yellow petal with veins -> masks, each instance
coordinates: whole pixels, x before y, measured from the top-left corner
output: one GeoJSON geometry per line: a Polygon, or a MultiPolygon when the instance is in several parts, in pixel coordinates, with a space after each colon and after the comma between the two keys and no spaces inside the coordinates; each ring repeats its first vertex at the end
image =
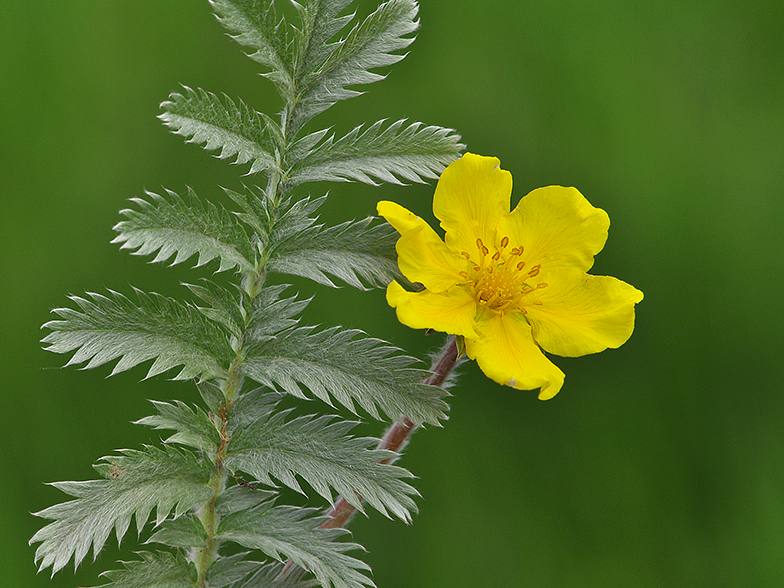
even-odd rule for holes
{"type": "Polygon", "coordinates": [[[524,246],[525,252],[523,258],[529,267],[539,265],[545,270],[566,267],[587,271],[593,264],[593,258],[603,247],[606,241],[610,222],[607,213],[603,210],[592,206],[577,189],[558,186],[550,186],[534,190],[522,198],[515,209],[499,222],[498,232],[508,236],[513,243],[524,246]]]}
{"type": "Polygon", "coordinates": [[[466,352],[469,357],[476,360],[479,366],[488,377],[501,384],[524,390],[540,388],[539,399],[544,400],[554,397],[562,386],[565,377],[562,371],[546,358],[533,339],[530,326],[522,313],[510,313],[496,316],[477,324],[481,335],[476,339],[466,338],[466,352]]]}
{"type": "Polygon", "coordinates": [[[423,283],[425,291],[407,292],[395,281],[387,288],[387,299],[401,322],[415,328],[430,328],[465,337],[466,352],[493,381],[520,389],[539,389],[539,399],[552,398],[561,388],[565,374],[545,356],[543,350],[565,356],[577,356],[617,347],[626,341],[634,329],[634,305],[642,300],[643,293],[617,278],[586,274],[607,239],[610,218],[604,211],[591,205],[577,189],[554,186],[537,189],[522,198],[514,210],[509,211],[512,182],[511,174],[499,168],[499,160],[468,153],[444,169],[435,191],[433,209],[446,233],[444,242],[423,220],[396,204],[381,201],[377,210],[402,234],[397,245],[400,269],[411,281],[423,283]]]}
{"type": "Polygon", "coordinates": [[[441,226],[446,232],[445,239],[447,245],[458,253],[464,251],[475,257],[477,251],[477,239],[481,239],[486,246],[493,248],[496,244],[496,226],[501,218],[509,214],[512,185],[512,176],[508,171],[500,169],[500,162],[497,158],[487,157],[466,153],[458,160],[449,165],[440,177],[434,196],[433,207],[434,214],[441,222],[441,226]]]}
{"type": "Polygon", "coordinates": [[[443,292],[463,280],[459,274],[466,266],[465,259],[457,255],[449,249],[430,226],[422,219],[396,203],[381,200],[377,205],[377,211],[402,235],[395,246],[399,256],[398,263],[401,272],[412,282],[419,282],[429,290],[435,292],[443,292]]]}
{"type": "Polygon", "coordinates": [[[450,334],[461,335],[468,337],[476,337],[473,319],[476,313],[476,301],[464,288],[456,287],[444,293],[434,293],[427,290],[419,292],[407,292],[398,282],[394,281],[387,288],[387,303],[396,309],[398,320],[409,327],[421,329],[432,329],[450,334]]]}
{"type": "Polygon", "coordinates": [[[574,357],[600,352],[608,348],[617,348],[628,340],[634,328],[634,305],[643,299],[643,293],[627,283],[610,276],[593,276],[574,269],[558,269],[540,276],[549,286],[536,291],[529,296],[539,304],[526,305],[527,317],[533,328],[533,337],[540,346],[547,351],[561,356],[574,357]]]}

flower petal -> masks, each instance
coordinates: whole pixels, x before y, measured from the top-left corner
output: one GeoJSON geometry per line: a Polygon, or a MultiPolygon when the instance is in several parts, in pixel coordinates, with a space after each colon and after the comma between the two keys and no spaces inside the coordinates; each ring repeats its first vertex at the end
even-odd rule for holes
{"type": "Polygon", "coordinates": [[[515,209],[499,223],[498,231],[508,236],[513,244],[525,246],[524,260],[529,268],[540,264],[546,270],[563,267],[569,267],[586,271],[593,265],[593,256],[602,249],[606,241],[610,220],[605,210],[593,207],[577,189],[558,186],[550,186],[534,190],[522,198],[515,209]]]}
{"type": "Polygon", "coordinates": [[[398,282],[394,281],[387,288],[387,303],[396,309],[398,320],[402,323],[412,328],[423,329],[431,328],[442,332],[469,337],[476,337],[473,320],[476,313],[476,301],[464,288],[456,287],[444,293],[433,293],[427,290],[419,292],[407,292],[398,282]]]}
{"type": "Polygon", "coordinates": [[[398,263],[400,270],[410,281],[422,283],[428,290],[435,292],[443,292],[464,279],[458,273],[466,269],[466,260],[449,249],[430,226],[422,219],[398,204],[387,201],[382,201],[377,204],[377,211],[402,235],[395,246],[399,256],[398,263]]]}
{"type": "Polygon", "coordinates": [[[526,305],[527,317],[533,328],[533,337],[542,348],[557,355],[574,357],[618,347],[627,341],[634,328],[634,305],[643,299],[643,293],[632,286],[614,277],[589,275],[576,270],[560,269],[538,276],[549,285],[530,294],[531,299],[539,301],[542,305],[526,305]]]}
{"type": "Polygon", "coordinates": [[[478,329],[482,329],[478,339],[466,339],[466,352],[469,357],[476,360],[479,366],[486,375],[498,383],[525,390],[540,388],[539,399],[544,400],[551,398],[560,390],[565,377],[562,371],[546,358],[534,341],[530,327],[522,313],[506,313],[478,323],[478,329]]]}
{"type": "Polygon", "coordinates": [[[488,247],[496,247],[496,225],[501,218],[509,214],[512,185],[512,177],[509,171],[499,169],[500,162],[497,158],[487,157],[467,153],[446,168],[439,179],[434,196],[433,211],[446,233],[445,240],[447,245],[458,253],[464,251],[473,256],[477,253],[477,237],[488,247]]]}

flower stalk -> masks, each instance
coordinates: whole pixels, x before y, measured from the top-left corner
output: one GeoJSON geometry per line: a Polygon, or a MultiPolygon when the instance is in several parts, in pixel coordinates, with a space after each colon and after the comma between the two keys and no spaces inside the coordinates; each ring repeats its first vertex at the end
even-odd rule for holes
{"type": "MultiPolygon", "coordinates": [[[[461,355],[458,349],[457,337],[450,335],[441,349],[434,357],[430,370],[432,374],[423,382],[427,385],[437,386],[441,387],[448,381],[449,377],[460,362],[461,355]]],[[[418,425],[401,414],[401,419],[390,426],[378,443],[377,449],[390,451],[396,454],[381,462],[387,464],[394,462],[408,443],[413,433],[418,429],[418,425]]],[[[326,512],[327,520],[318,527],[322,529],[342,528],[347,526],[358,509],[341,496],[326,512]]],[[[293,573],[299,568],[293,562],[289,561],[278,576],[280,578],[293,573]]]]}
{"type": "MultiPolygon", "coordinates": [[[[455,336],[449,336],[444,346],[435,357],[431,369],[431,375],[423,382],[428,385],[442,386],[459,362],[459,355],[455,336]]],[[[414,422],[402,415],[401,419],[390,426],[378,444],[377,449],[391,451],[397,454],[381,463],[393,463],[408,443],[411,436],[418,427],[414,422]]],[[[322,524],[319,528],[335,528],[347,526],[357,509],[341,496],[326,514],[331,518],[322,524]]]]}

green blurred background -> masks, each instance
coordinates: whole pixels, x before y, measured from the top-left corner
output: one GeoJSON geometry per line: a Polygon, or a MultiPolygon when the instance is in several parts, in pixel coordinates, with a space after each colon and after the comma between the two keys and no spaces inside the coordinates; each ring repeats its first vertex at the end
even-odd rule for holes
{"type": "MultiPolygon", "coordinates": [[[[562,392],[551,402],[493,384],[472,365],[464,366],[446,427],[417,432],[402,462],[418,476],[421,512],[410,527],[374,514],[353,524],[355,539],[365,545],[378,587],[603,587],[722,586],[777,587],[784,585],[784,408],[782,355],[784,266],[784,2],[776,1],[489,1],[421,0],[421,30],[408,58],[360,98],[337,106],[316,120],[343,133],[358,123],[405,117],[457,129],[472,152],[497,156],[515,178],[515,201],[533,188],[554,183],[577,186],[593,204],[607,210],[614,225],[593,272],[614,275],[645,291],[634,335],[621,349],[579,359],[555,359],[568,376],[562,392]]],[[[242,98],[257,110],[273,113],[280,107],[272,88],[217,24],[206,1],[133,2],[62,0],[48,3],[6,3],[0,22],[0,307],[4,409],[0,473],[0,585],[18,587],[96,585],[98,574],[137,547],[133,535],[78,570],[37,574],[28,540],[42,522],[29,514],[64,498],[42,482],[93,478],[91,463],[114,450],[157,441],[159,435],[130,423],[151,412],[147,399],[197,399],[192,385],[159,378],[142,382],[143,368],[106,380],[109,370],[54,369],[66,359],[41,351],[39,326],[72,294],[109,287],[128,293],[131,285],[168,294],[183,294],[179,282],[208,272],[149,265],[109,244],[118,210],[145,190],[194,188],[202,197],[221,200],[220,185],[238,189],[248,168],[231,166],[168,133],[156,118],[159,103],[183,84],[242,98]]],[[[441,339],[399,326],[380,292],[331,291],[302,282],[301,292],[317,294],[307,321],[360,327],[423,358],[441,339]]],[[[323,217],[331,223],[372,214],[377,199],[395,199],[428,219],[433,186],[380,187],[334,184],[323,217]]]]}

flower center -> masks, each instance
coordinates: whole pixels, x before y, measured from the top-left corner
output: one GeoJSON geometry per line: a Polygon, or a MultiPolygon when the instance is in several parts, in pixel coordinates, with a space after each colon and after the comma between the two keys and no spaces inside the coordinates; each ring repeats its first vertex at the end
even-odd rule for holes
{"type": "MultiPolygon", "coordinates": [[[[528,268],[521,258],[525,249],[521,246],[507,250],[510,241],[505,235],[500,243],[500,247],[491,256],[490,251],[479,237],[476,242],[478,253],[473,256],[464,251],[460,253],[468,262],[468,270],[459,274],[466,279],[466,284],[479,305],[499,313],[507,311],[518,311],[526,313],[522,299],[528,294],[538,289],[546,288],[549,284],[541,282],[533,286],[529,285],[526,280],[537,276],[542,268],[538,264],[528,268]]],[[[532,304],[542,304],[539,300],[532,304]]]]}

